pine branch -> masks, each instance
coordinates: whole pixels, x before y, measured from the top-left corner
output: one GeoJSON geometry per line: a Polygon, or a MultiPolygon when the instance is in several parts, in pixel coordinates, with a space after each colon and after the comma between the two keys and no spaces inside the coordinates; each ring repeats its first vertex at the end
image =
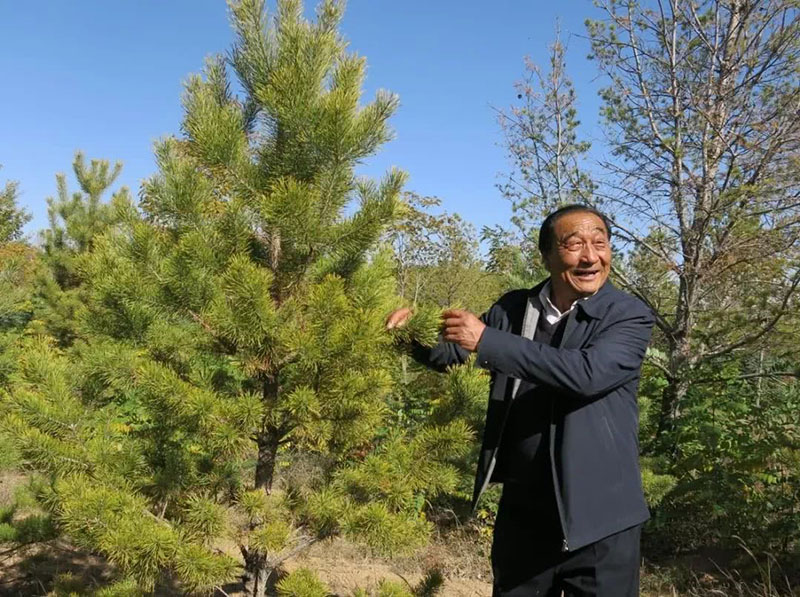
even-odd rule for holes
{"type": "Polygon", "coordinates": [[[732,377],[709,377],[692,380],[692,383],[700,384],[707,383],[727,383],[732,381],[752,379],[769,378],[784,378],[782,377],[796,378],[800,379],[800,371],[775,371],[773,372],[767,372],[743,374],[732,377]]]}
{"type": "Polygon", "coordinates": [[[654,315],[658,326],[665,334],[672,335],[674,332],[673,326],[666,321],[660,312],[644,293],[640,290],[638,286],[632,283],[618,267],[612,265],[612,271],[617,278],[624,284],[627,290],[636,296],[645,303],[654,315]]]}
{"type": "Polygon", "coordinates": [[[784,294],[778,311],[772,319],[767,322],[758,330],[726,345],[721,346],[713,350],[701,352],[698,357],[698,360],[707,360],[728,354],[738,349],[751,344],[771,331],[777,324],[788,312],[787,308],[788,304],[794,293],[800,283],[800,270],[798,270],[793,277],[789,287],[784,294]]]}

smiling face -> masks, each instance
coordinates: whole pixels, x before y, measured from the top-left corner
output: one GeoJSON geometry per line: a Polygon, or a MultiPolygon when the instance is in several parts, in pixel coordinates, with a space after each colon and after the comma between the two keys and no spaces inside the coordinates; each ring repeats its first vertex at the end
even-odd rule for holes
{"type": "Polygon", "coordinates": [[[545,266],[551,275],[552,297],[559,310],[566,311],[576,299],[593,295],[603,286],[609,274],[611,265],[611,253],[608,232],[601,218],[589,212],[568,212],[557,219],[554,226],[555,244],[544,257],[545,266]]]}

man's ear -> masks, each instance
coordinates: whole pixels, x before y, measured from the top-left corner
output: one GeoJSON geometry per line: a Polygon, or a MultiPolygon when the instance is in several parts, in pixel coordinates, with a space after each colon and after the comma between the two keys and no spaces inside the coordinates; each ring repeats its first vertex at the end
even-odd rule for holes
{"type": "Polygon", "coordinates": [[[549,273],[553,273],[552,272],[550,265],[550,259],[548,255],[544,253],[540,253],[544,267],[549,273]]]}

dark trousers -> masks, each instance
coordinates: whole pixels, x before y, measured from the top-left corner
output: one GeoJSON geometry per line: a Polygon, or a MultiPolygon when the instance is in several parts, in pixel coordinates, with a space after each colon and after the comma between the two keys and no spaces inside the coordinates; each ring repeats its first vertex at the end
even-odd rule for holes
{"type": "Polygon", "coordinates": [[[511,487],[507,484],[504,488],[496,520],[492,550],[492,563],[494,578],[493,597],[559,597],[563,592],[566,597],[635,597],[639,595],[640,539],[641,526],[635,526],[573,551],[562,552],[562,533],[552,494],[543,496],[532,490],[511,487]]]}

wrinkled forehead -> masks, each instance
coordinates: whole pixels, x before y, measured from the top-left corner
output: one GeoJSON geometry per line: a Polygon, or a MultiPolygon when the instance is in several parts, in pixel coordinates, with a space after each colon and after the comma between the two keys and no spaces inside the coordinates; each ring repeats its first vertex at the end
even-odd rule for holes
{"type": "Polygon", "coordinates": [[[594,237],[600,234],[607,238],[608,236],[608,231],[602,219],[596,215],[590,212],[572,212],[559,217],[555,223],[554,230],[556,238],[563,240],[572,236],[594,237]]]}

